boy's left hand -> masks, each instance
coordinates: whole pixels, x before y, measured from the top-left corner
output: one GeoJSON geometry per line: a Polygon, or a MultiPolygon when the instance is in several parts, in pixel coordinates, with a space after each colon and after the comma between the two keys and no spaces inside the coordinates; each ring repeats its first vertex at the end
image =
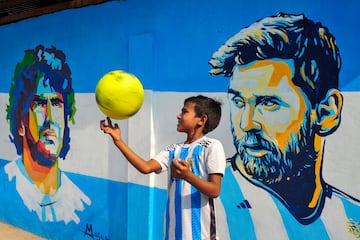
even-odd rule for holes
{"type": "Polygon", "coordinates": [[[176,179],[186,179],[186,175],[187,177],[189,173],[191,173],[189,164],[187,161],[179,159],[174,160],[172,161],[171,170],[171,175],[176,179]]]}

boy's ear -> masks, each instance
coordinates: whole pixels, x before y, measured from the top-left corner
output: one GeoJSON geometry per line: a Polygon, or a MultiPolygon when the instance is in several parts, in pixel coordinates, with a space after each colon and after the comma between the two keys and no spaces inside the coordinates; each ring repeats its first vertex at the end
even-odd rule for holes
{"type": "Polygon", "coordinates": [[[203,114],[200,119],[201,119],[201,125],[204,126],[205,126],[206,122],[208,121],[208,117],[207,114],[203,114]]]}
{"type": "Polygon", "coordinates": [[[330,89],[325,97],[320,103],[317,107],[317,117],[319,129],[318,134],[321,136],[326,136],[332,133],[337,129],[340,124],[341,120],[341,112],[343,104],[343,97],[341,93],[338,89],[330,89]]]}

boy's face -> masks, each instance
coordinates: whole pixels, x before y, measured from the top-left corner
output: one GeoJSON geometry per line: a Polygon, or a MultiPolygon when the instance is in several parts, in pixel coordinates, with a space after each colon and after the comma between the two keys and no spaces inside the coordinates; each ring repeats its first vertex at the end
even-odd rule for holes
{"type": "Polygon", "coordinates": [[[177,127],[177,131],[180,132],[190,133],[194,132],[197,127],[198,127],[201,120],[201,117],[197,117],[196,115],[195,108],[195,103],[191,102],[186,102],[181,110],[181,113],[177,116],[178,122],[177,127]]]}

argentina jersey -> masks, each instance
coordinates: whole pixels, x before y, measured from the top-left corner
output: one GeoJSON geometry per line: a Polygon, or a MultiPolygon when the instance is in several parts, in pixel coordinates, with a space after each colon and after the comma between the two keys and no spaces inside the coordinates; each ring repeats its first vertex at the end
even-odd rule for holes
{"type": "MultiPolygon", "coordinates": [[[[214,199],[207,197],[186,181],[179,179],[173,179],[169,170],[169,175],[168,198],[165,216],[165,239],[217,239],[216,224],[214,204],[214,199]]],[[[219,141],[207,137],[203,137],[191,144],[173,144],[153,158],[161,164],[163,170],[170,168],[173,159],[180,159],[188,161],[192,172],[200,178],[207,180],[209,174],[224,174],[225,164],[225,156],[223,148],[219,141]]]]}
{"type": "Polygon", "coordinates": [[[252,239],[281,240],[289,239],[292,240],[315,239],[319,240],[332,239],[337,239],[341,240],[350,239],[359,239],[360,235],[360,211],[359,204],[356,200],[327,185],[325,204],[322,211],[317,219],[312,223],[305,225],[301,224],[291,215],[289,211],[278,199],[262,188],[256,186],[244,178],[239,172],[234,170],[230,166],[226,168],[226,176],[223,180],[223,190],[221,196],[221,201],[226,212],[226,219],[231,240],[236,240],[241,239],[248,240],[252,239]]]}

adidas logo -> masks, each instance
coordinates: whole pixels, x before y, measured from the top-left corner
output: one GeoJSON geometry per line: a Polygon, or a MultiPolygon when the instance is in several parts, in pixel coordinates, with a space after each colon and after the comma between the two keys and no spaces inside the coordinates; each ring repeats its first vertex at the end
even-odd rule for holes
{"type": "Polygon", "coordinates": [[[246,200],[245,200],[242,202],[238,205],[237,204],[237,208],[246,209],[246,208],[250,209],[251,207],[250,203],[246,200]]]}

